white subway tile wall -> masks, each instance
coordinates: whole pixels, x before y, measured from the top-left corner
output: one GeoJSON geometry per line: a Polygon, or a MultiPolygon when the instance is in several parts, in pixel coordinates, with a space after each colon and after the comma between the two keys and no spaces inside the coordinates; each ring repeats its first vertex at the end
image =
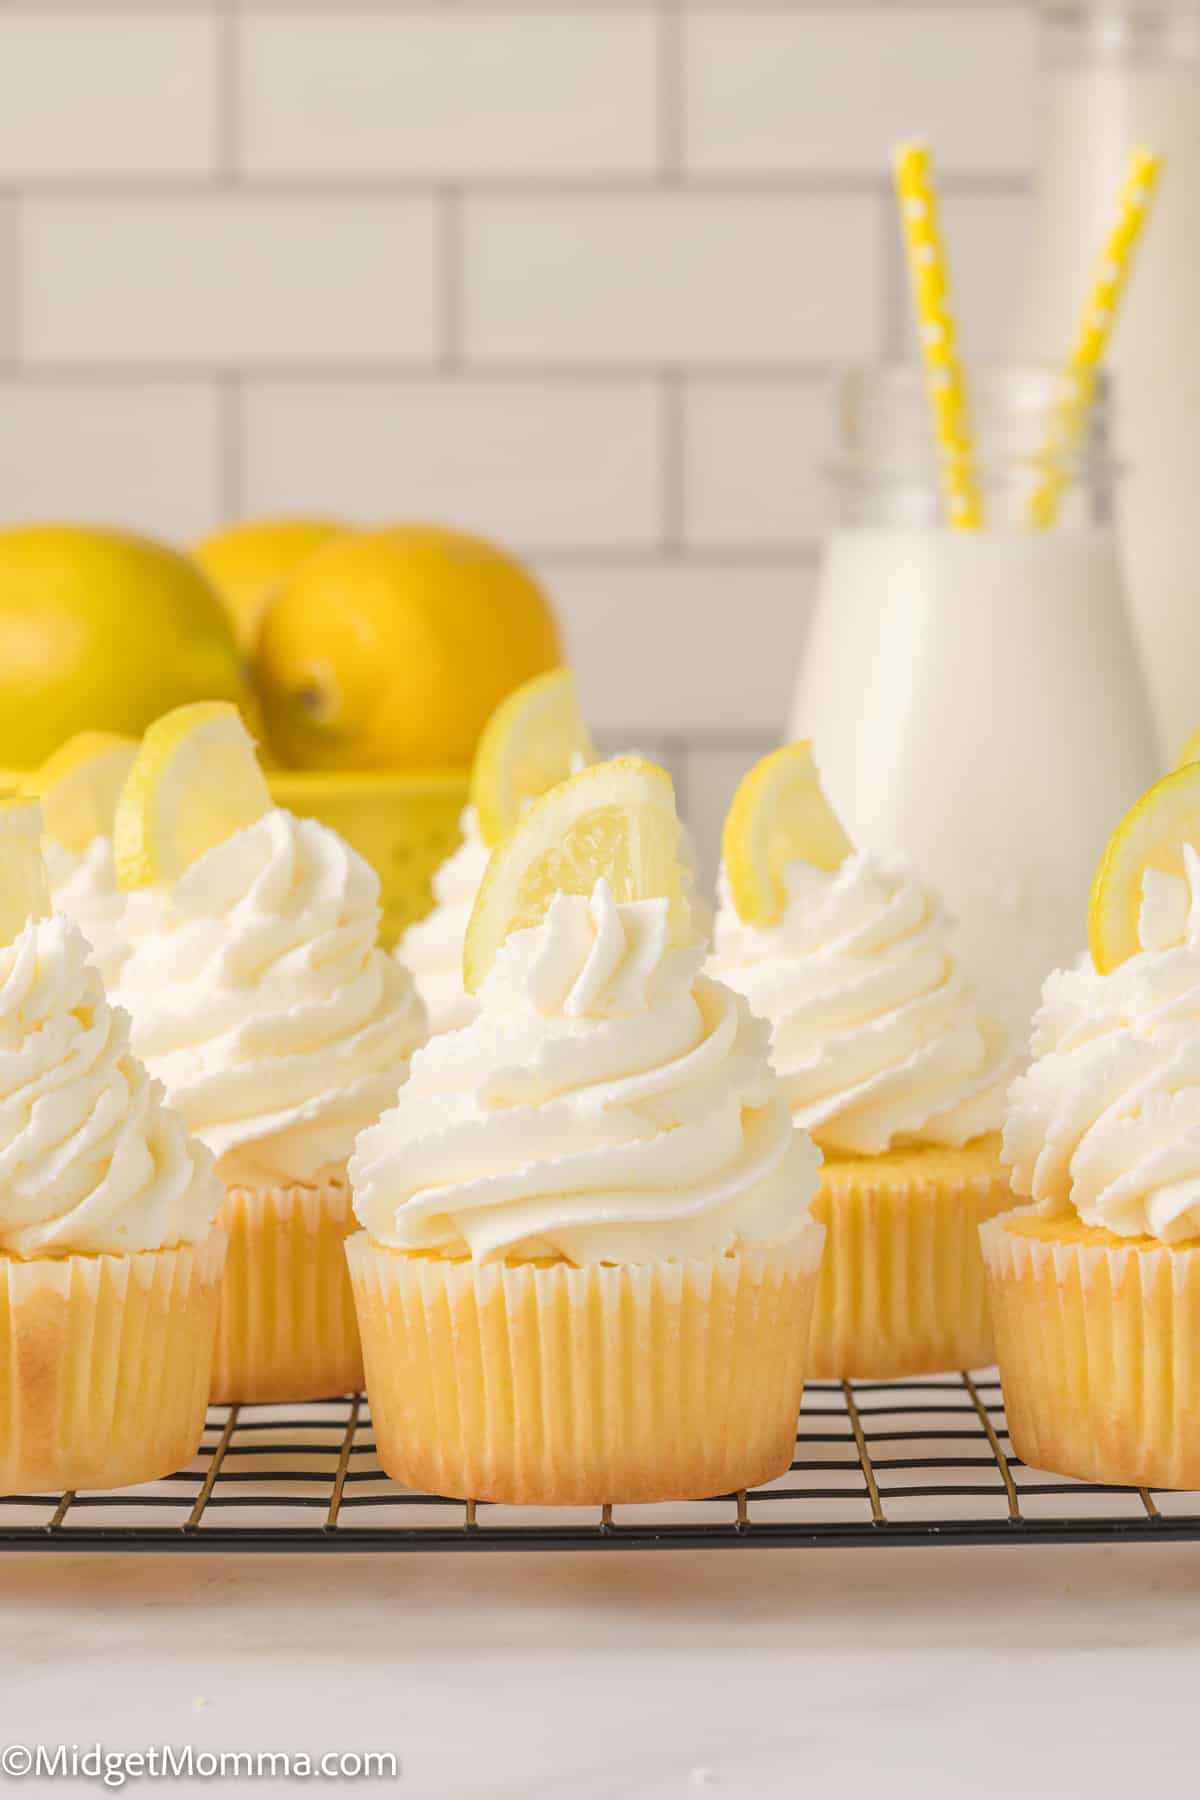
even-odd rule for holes
{"type": "Polygon", "coordinates": [[[532,558],[559,598],[589,709],[606,744],[654,750],[674,769],[710,867],[722,810],[741,768],[778,735],[814,589],[816,548],[826,520],[827,370],[837,360],[911,348],[905,280],[889,190],[888,151],[897,135],[927,134],[938,152],[964,341],[978,353],[1002,350],[1021,239],[1032,138],[1031,31],[1022,0],[525,0],[0,0],[0,515],[117,519],[184,541],[224,516],[316,506],[356,517],[443,515],[500,537],[532,558]]]}

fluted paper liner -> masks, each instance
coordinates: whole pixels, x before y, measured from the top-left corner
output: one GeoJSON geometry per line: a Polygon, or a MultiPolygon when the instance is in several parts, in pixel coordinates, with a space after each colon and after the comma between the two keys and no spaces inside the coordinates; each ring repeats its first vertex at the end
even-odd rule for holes
{"type": "Polygon", "coordinates": [[[1030,1466],[1100,1483],[1171,1488],[1200,1488],[1200,1246],[1169,1247],[1148,1239],[1124,1240],[1069,1220],[1041,1220],[1025,1207],[989,1222],[981,1231],[1010,1437],[1015,1454],[1030,1466]]]}
{"type": "Polygon", "coordinates": [[[363,1383],[362,1354],[344,1251],[345,1236],[355,1228],[350,1189],[343,1180],[331,1180],[319,1185],[287,1185],[259,1188],[229,1186],[222,1218],[230,1239],[213,1372],[213,1400],[260,1402],[316,1399],[360,1389],[363,1383]]]}
{"type": "Polygon", "coordinates": [[[71,1256],[23,1261],[0,1254],[0,1493],[119,1487],[152,1480],[178,1469],[196,1454],[205,1422],[225,1239],[216,1228],[203,1244],[120,1255],[71,1256]]]}
{"type": "Polygon", "coordinates": [[[829,1232],[814,1311],[809,1374],[813,1379],[887,1379],[990,1365],[995,1359],[978,1231],[982,1222],[1013,1205],[1008,1173],[999,1160],[999,1136],[980,1139],[962,1149],[909,1149],[872,1157],[827,1161],[812,1211],[829,1232]]]}
{"type": "Polygon", "coordinates": [[[460,1497],[535,1504],[625,1503],[708,1496],[765,1482],[790,1467],[805,1373],[808,1324],[824,1233],[808,1221],[786,1244],[708,1260],[578,1268],[562,1264],[484,1265],[388,1250],[358,1233],[346,1244],[363,1341],[368,1396],[380,1459],[389,1476],[414,1489],[460,1497]]]}

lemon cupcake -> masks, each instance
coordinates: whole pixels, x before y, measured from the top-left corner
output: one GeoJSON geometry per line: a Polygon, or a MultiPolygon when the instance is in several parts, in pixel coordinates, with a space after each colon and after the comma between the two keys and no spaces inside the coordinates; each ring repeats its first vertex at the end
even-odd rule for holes
{"type": "Polygon", "coordinates": [[[725,826],[722,888],[710,972],[742,993],[771,1027],[773,1062],[796,1124],[812,1134],[826,1159],[814,1211],[829,1233],[814,1317],[810,1373],[815,1377],[889,1378],[990,1363],[994,1355],[977,1233],[979,1224],[1012,1201],[999,1151],[1005,1092],[1015,1068],[1000,1028],[982,1017],[955,957],[949,922],[936,898],[914,878],[904,861],[854,852],[820,789],[809,745],[797,743],[764,759],[742,782],[725,826]]]}
{"type": "Polygon", "coordinates": [[[141,938],[122,970],[117,996],[133,1017],[133,1044],[195,1135],[214,1152],[227,1191],[223,1218],[230,1240],[214,1376],[216,1399],[301,1400],[361,1386],[361,1357],[342,1245],[353,1223],[344,1167],[357,1134],[393,1102],[425,1023],[410,977],[377,944],[379,884],[374,870],[328,827],[272,807],[249,737],[233,708],[217,705],[182,709],[151,726],[118,807],[115,838],[118,872],[131,885],[148,879],[168,888],[161,924],[141,938]]]}
{"type": "Polygon", "coordinates": [[[1193,765],[1157,784],[1119,826],[1096,878],[1089,918],[1090,962],[1049,977],[1033,1030],[1031,1066],[1013,1086],[1003,1135],[1015,1191],[1033,1204],[990,1221],[982,1234],[1010,1434],[1017,1455],[1034,1466],[1100,1482],[1182,1488],[1200,1487],[1200,768],[1193,765]]]}
{"type": "Polygon", "coordinates": [[[362,1231],[348,1242],[376,1440],[385,1469],[400,1482],[429,1491],[517,1503],[631,1502],[716,1493],[766,1481],[789,1468],[803,1383],[807,1327],[824,1233],[807,1214],[820,1156],[794,1125],[768,1065],[766,1032],[737,995],[699,973],[705,947],[691,931],[669,777],[631,758],[590,768],[546,794],[492,858],[468,931],[465,968],[480,1005],[474,1022],[419,1051],[397,1105],[360,1138],[349,1169],[362,1231]]]}
{"type": "Polygon", "coordinates": [[[0,806],[0,1322],[0,1493],[120,1486],[156,1478],[186,1463],[199,1447],[207,1402],[225,1244],[216,1219],[223,1195],[209,1152],[191,1140],[131,1051],[126,1017],[107,1004],[81,932],[62,915],[49,917],[37,805],[9,801],[0,806]]]}
{"type": "Polygon", "coordinates": [[[125,893],[117,882],[112,841],[113,824],[119,792],[135,760],[139,740],[113,733],[87,730],[69,739],[22,782],[21,793],[40,802],[43,821],[43,847],[53,907],[80,926],[106,991],[114,987],[134,939],[156,924],[162,905],[161,893],[153,887],[125,893]]]}

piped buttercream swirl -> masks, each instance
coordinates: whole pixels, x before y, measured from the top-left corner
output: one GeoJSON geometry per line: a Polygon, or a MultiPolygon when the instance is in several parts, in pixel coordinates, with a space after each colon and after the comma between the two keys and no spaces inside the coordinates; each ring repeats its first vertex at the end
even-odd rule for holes
{"type": "Polygon", "coordinates": [[[785,870],[787,900],[781,923],[765,929],[748,926],[737,917],[723,879],[710,972],[746,996],[753,1010],[771,1024],[773,1062],[796,1119],[830,1155],[875,1155],[899,1145],[960,1146],[1001,1126],[1006,1089],[1015,1069],[1002,1028],[979,1015],[974,995],[954,955],[949,920],[933,894],[916,881],[903,860],[855,853],[832,875],[797,862],[785,870]]]}
{"type": "Polygon", "coordinates": [[[478,1017],[462,1031],[434,1039],[414,1057],[410,1079],[394,1107],[360,1138],[350,1169],[357,1214],[374,1240],[387,1246],[480,1259],[562,1257],[577,1265],[707,1257],[785,1238],[805,1223],[820,1160],[812,1143],[795,1128],[768,1064],[766,1030],[737,995],[699,972],[703,949],[671,943],[666,901],[617,903],[603,880],[589,897],[557,895],[540,926],[510,936],[482,989],[478,1017]]]}
{"type": "Polygon", "coordinates": [[[138,940],[159,925],[165,900],[161,889],[147,888],[124,891],[117,885],[111,837],[98,835],[82,850],[72,850],[48,838],[42,842],[54,909],[70,917],[79,927],[92,950],[92,959],[107,992],[117,984],[124,963],[138,940]]]}
{"type": "Polygon", "coordinates": [[[117,995],[133,1016],[133,1043],[195,1134],[213,1149],[226,1180],[312,1180],[344,1163],[356,1137],[394,1098],[424,1031],[424,1012],[407,972],[377,945],[379,880],[367,862],[326,826],[277,809],[200,857],[173,888],[160,930],[144,938],[124,967],[117,995]]]}
{"type": "Polygon", "coordinates": [[[107,1003],[83,935],[69,919],[59,915],[29,924],[14,943],[0,950],[0,1249],[19,1258],[74,1254],[122,1254],[203,1242],[222,1203],[223,1191],[206,1148],[189,1138],[180,1119],[164,1105],[163,1092],[131,1052],[127,1016],[107,1003]]]}
{"type": "Polygon", "coordinates": [[[474,1017],[478,1008],[473,996],[466,994],[463,981],[463,953],[465,936],[474,902],[489,860],[489,852],[481,837],[474,808],[467,807],[461,816],[462,843],[436,870],[432,883],[434,902],[431,912],[407,928],[395,953],[406,968],[410,969],[427,1012],[431,1034],[458,1029],[474,1017]]]}
{"type": "Polygon", "coordinates": [[[1012,1167],[1013,1188],[1050,1217],[1073,1210],[1083,1222],[1123,1237],[1149,1236],[1167,1244],[1200,1237],[1200,856],[1187,845],[1184,876],[1146,871],[1138,923],[1141,951],[1104,976],[1089,963],[1050,975],[1033,1027],[1031,1067],[1012,1086],[1004,1134],[1004,1158],[1012,1167]]]}

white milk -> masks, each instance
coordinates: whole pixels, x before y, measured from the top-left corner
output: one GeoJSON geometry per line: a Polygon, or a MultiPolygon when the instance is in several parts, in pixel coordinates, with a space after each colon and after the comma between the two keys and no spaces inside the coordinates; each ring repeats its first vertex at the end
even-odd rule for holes
{"type": "Polygon", "coordinates": [[[812,739],[825,786],[854,841],[865,848],[903,851],[960,918],[962,950],[987,1005],[1024,1039],[1046,972],[1074,959],[1086,943],[1086,902],[1097,859],[1117,819],[1158,774],[1149,709],[1126,624],[1112,534],[1100,527],[1066,526],[1038,534],[1003,528],[973,534],[867,525],[837,530],[828,544],[816,614],[795,694],[789,734],[812,739]]]}
{"type": "Polygon", "coordinates": [[[1109,3],[1105,38],[1098,8],[1078,8],[1077,42],[1065,28],[1047,29],[1048,60],[1042,75],[1041,151],[1032,239],[1015,347],[1019,355],[1065,357],[1095,258],[1109,228],[1128,150],[1138,142],[1165,153],[1165,166],[1113,341],[1110,361],[1117,373],[1115,450],[1130,466],[1120,494],[1120,517],[1131,608],[1165,755],[1172,760],[1200,719],[1200,562],[1195,549],[1195,513],[1200,500],[1200,71],[1188,33],[1200,31],[1200,4],[1143,9],[1141,17],[1157,29],[1133,30],[1137,12],[1109,3]]]}

